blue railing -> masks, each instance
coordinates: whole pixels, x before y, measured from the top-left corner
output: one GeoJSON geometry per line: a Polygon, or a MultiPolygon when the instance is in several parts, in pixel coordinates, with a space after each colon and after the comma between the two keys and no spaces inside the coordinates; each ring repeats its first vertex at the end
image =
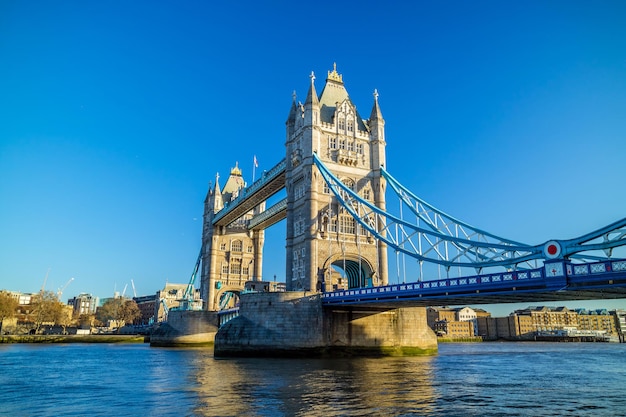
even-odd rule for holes
{"type": "MultiPolygon", "coordinates": [[[[565,266],[562,274],[555,276],[546,272],[547,266],[535,269],[497,273],[410,283],[327,292],[322,294],[323,303],[330,304],[347,302],[388,301],[401,298],[405,299],[413,297],[434,297],[468,295],[483,293],[487,291],[556,291],[566,289],[569,283],[575,284],[583,282],[589,285],[594,285],[594,281],[604,283],[606,279],[614,276],[626,280],[626,260],[607,261],[579,264],[574,264],[564,261],[559,262],[565,266]]],[[[612,280],[606,285],[614,285],[612,280]]],[[[554,262],[548,267],[553,268],[554,262]]]]}

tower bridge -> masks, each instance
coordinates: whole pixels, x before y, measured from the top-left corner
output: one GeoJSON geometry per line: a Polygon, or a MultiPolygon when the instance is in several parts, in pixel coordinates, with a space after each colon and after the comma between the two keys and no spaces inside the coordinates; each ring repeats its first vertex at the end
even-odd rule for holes
{"type": "Polygon", "coordinates": [[[408,190],[385,169],[385,124],[375,90],[369,119],[363,119],[355,107],[335,66],[328,74],[321,94],[317,94],[313,73],[304,104],[293,99],[286,123],[285,158],[247,187],[238,167],[233,168],[223,188],[219,186],[219,175],[209,190],[205,201],[202,243],[201,292],[205,310],[214,311],[229,307],[229,319],[237,301],[225,302],[227,294],[237,294],[243,317],[233,319],[219,330],[215,340],[217,353],[241,352],[242,346],[266,351],[287,346],[294,349],[346,346],[360,347],[411,346],[432,347],[433,339],[423,321],[422,306],[433,305],[626,297],[626,261],[611,258],[615,249],[626,246],[626,218],[575,239],[549,241],[539,245],[530,245],[503,238],[465,223],[432,206],[408,190]],[[246,282],[263,280],[262,266],[265,229],[286,218],[286,294],[243,294],[246,282]],[[412,282],[389,285],[387,249],[416,260],[420,271],[412,282]],[[391,193],[401,204],[399,213],[388,213],[385,193],[391,193]],[[432,279],[423,267],[434,264],[445,276],[432,279]],[[267,200],[283,191],[287,196],[266,209],[267,200]],[[384,328],[382,339],[372,335],[384,328]]]}

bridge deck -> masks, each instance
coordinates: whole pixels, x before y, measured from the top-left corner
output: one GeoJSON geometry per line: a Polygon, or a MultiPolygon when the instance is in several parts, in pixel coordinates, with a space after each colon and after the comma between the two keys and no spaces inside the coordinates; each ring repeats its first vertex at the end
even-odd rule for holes
{"type": "Polygon", "coordinates": [[[576,265],[567,264],[567,274],[559,277],[547,276],[544,268],[529,270],[449,279],[329,292],[322,294],[322,304],[328,308],[357,307],[372,309],[385,309],[405,307],[443,305],[483,304],[559,301],[626,298],[626,261],[618,260],[576,265]]]}
{"type": "Polygon", "coordinates": [[[268,171],[263,173],[262,177],[250,186],[241,190],[239,196],[216,214],[213,220],[213,225],[220,226],[226,226],[239,218],[284,188],[285,184],[285,178],[286,160],[284,159],[268,171]]]}

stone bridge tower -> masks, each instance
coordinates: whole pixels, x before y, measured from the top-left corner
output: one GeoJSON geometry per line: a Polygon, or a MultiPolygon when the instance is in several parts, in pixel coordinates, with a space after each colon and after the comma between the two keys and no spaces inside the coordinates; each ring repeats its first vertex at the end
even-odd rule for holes
{"type": "Polygon", "coordinates": [[[385,164],[385,143],[384,122],[378,103],[378,93],[374,91],[374,102],[369,120],[362,119],[348,94],[343,82],[342,75],[337,73],[335,65],[332,71],[328,71],[326,83],[319,98],[316,92],[313,73],[305,103],[296,103],[295,95],[286,125],[286,152],[287,158],[286,179],[287,201],[286,262],[286,289],[293,291],[314,291],[386,285],[388,281],[386,245],[373,238],[338,204],[314,164],[312,156],[314,152],[334,174],[363,198],[375,203],[380,208],[385,209],[385,181],[380,172],[380,166],[385,164]]]}
{"type": "Polygon", "coordinates": [[[232,200],[236,199],[240,192],[246,185],[240,169],[236,166],[231,171],[224,188],[220,190],[219,175],[216,176],[215,185],[210,186],[204,203],[204,213],[202,239],[202,247],[201,296],[204,303],[203,308],[210,311],[218,311],[222,307],[233,307],[248,280],[261,280],[264,236],[264,230],[247,231],[247,222],[254,214],[265,209],[265,202],[227,226],[214,226],[212,222],[216,213],[232,200]]]}

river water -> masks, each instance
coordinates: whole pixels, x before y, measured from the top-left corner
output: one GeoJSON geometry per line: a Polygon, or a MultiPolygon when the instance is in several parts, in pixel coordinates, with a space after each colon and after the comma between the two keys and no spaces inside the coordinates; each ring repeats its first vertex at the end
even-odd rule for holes
{"type": "Polygon", "coordinates": [[[510,343],[440,344],[438,355],[430,357],[311,359],[234,359],[214,358],[212,348],[177,349],[149,347],[145,344],[92,344],[40,345],[26,344],[0,345],[0,415],[17,416],[382,416],[626,416],[626,344],[588,343],[529,343],[510,343]]]}

